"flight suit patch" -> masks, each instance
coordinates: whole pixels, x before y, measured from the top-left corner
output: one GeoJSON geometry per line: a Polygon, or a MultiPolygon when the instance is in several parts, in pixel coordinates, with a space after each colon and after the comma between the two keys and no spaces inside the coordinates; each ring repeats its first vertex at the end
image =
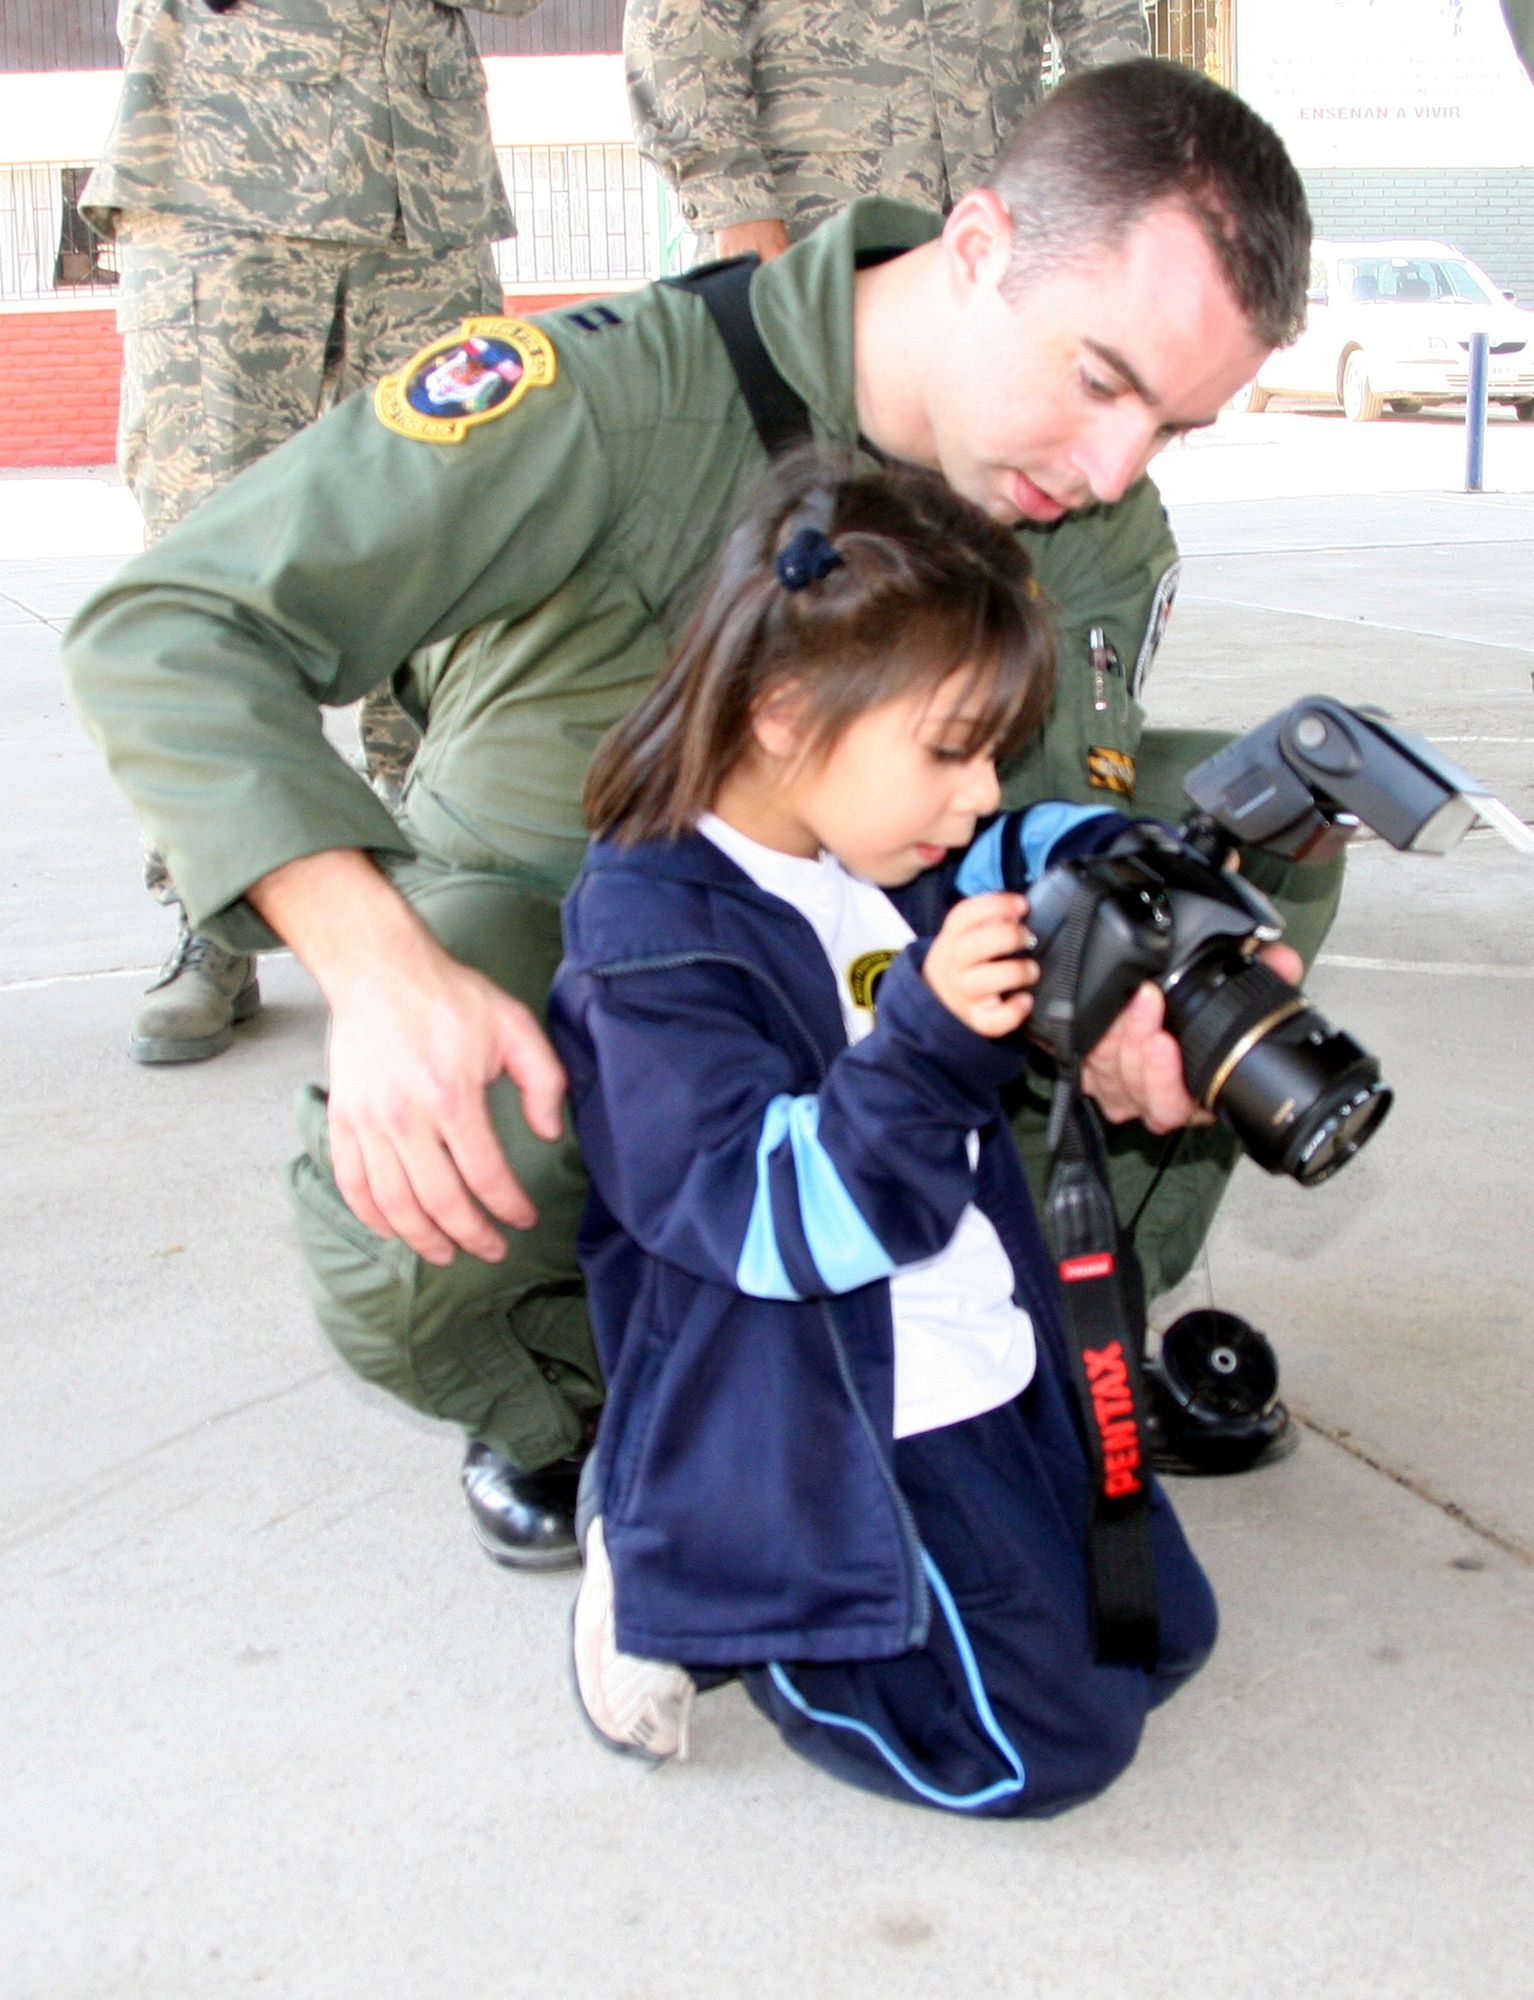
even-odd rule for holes
{"type": "Polygon", "coordinates": [[[1093,747],[1088,750],[1086,762],[1089,780],[1092,785],[1132,800],[1135,791],[1136,769],[1134,758],[1126,753],[1106,747],[1093,747]]]}
{"type": "Polygon", "coordinates": [[[472,427],[507,413],[530,389],[551,385],[558,371],[555,350],[542,331],[524,320],[488,317],[464,320],[458,332],[423,348],[399,373],[381,378],[374,392],[375,413],[385,426],[403,436],[425,442],[459,443],[472,427]]]}

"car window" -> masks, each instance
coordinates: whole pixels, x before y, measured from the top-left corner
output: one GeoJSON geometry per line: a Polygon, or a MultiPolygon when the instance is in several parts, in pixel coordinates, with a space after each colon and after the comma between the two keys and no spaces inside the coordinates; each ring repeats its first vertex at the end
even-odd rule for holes
{"type": "Polygon", "coordinates": [[[1483,283],[1462,263],[1444,259],[1433,266],[1446,288],[1441,295],[1487,303],[1491,297],[1483,283]]]}
{"type": "Polygon", "coordinates": [[[1419,303],[1446,300],[1493,302],[1482,283],[1461,260],[1448,258],[1395,256],[1391,257],[1346,259],[1339,262],[1340,288],[1353,302],[1380,302],[1419,303]]]}

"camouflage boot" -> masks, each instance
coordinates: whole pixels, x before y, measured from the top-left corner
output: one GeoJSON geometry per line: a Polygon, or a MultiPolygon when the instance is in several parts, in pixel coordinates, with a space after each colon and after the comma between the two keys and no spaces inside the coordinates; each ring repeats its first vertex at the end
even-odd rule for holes
{"type": "Polygon", "coordinates": [[[130,1059],[143,1064],[196,1061],[219,1055],[232,1043],[234,1024],[250,1019],[259,1009],[260,997],[254,959],[227,951],[212,940],[189,929],[183,921],[170,954],[134,1020],[129,1046],[130,1059]]]}

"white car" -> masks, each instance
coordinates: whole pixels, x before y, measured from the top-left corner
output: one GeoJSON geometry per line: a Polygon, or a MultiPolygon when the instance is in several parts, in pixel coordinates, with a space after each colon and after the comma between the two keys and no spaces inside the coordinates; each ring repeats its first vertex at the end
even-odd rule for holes
{"type": "Polygon", "coordinates": [[[1274,395],[1340,402],[1350,421],[1378,420],[1385,408],[1410,413],[1426,406],[1464,400],[1467,391],[1470,337],[1481,330],[1489,334],[1488,399],[1515,405],[1519,420],[1534,421],[1534,312],[1520,309],[1470,259],[1446,243],[1427,240],[1317,241],[1313,245],[1307,329],[1293,345],[1272,355],[1236,406],[1259,412],[1274,395]]]}

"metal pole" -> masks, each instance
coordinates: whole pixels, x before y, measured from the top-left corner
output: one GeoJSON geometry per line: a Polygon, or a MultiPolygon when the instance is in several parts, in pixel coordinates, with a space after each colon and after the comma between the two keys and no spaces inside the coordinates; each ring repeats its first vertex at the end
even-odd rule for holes
{"type": "Polygon", "coordinates": [[[1472,335],[1470,343],[1468,383],[1466,405],[1466,462],[1465,491],[1482,492],[1487,405],[1489,335],[1483,331],[1472,335]]]}

